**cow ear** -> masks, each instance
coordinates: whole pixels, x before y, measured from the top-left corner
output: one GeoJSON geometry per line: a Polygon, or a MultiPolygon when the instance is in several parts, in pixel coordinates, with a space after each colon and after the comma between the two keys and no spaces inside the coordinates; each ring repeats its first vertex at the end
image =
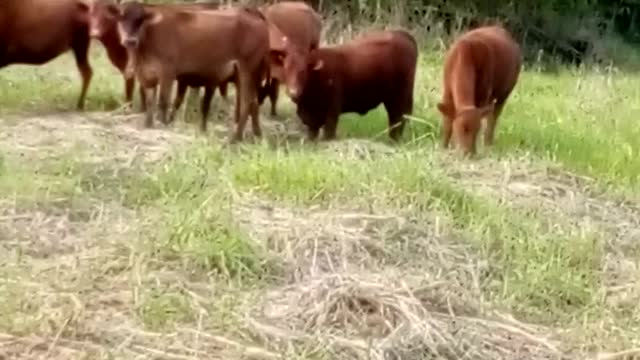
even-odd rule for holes
{"type": "Polygon", "coordinates": [[[85,12],[89,11],[89,4],[83,1],[80,1],[76,3],[78,10],[85,12]]]}
{"type": "Polygon", "coordinates": [[[317,59],[313,64],[312,70],[313,69],[315,71],[321,70],[324,66],[324,61],[321,59],[317,59]]]}
{"type": "Polygon", "coordinates": [[[490,104],[483,107],[479,108],[476,109],[477,113],[477,115],[479,118],[483,118],[493,113],[495,106],[495,99],[494,101],[490,103],[490,104]]]}
{"type": "Polygon", "coordinates": [[[117,5],[111,4],[110,3],[106,10],[108,11],[110,15],[118,17],[120,15],[120,11],[117,5]]]}
{"type": "Polygon", "coordinates": [[[454,109],[453,108],[450,104],[441,102],[437,104],[438,111],[439,110],[443,116],[450,118],[453,118],[454,113],[454,109]]]}
{"type": "Polygon", "coordinates": [[[494,110],[496,101],[494,99],[490,104],[480,107],[464,107],[466,108],[460,110],[460,113],[465,113],[465,115],[467,115],[471,114],[476,118],[483,118],[491,114],[494,110]]]}
{"type": "Polygon", "coordinates": [[[269,52],[269,61],[275,64],[282,65],[284,59],[285,53],[281,50],[275,49],[271,49],[269,52]]]}
{"type": "Polygon", "coordinates": [[[145,21],[152,25],[152,24],[156,24],[162,21],[163,17],[161,13],[160,12],[146,11],[145,10],[144,19],[145,21]]]}

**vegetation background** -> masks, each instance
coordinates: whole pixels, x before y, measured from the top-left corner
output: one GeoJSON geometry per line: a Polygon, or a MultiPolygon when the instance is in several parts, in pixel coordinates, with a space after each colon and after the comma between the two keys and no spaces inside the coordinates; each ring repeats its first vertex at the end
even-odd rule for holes
{"type": "Polygon", "coordinates": [[[421,45],[413,115],[400,146],[387,141],[385,109],[379,108],[364,116],[341,116],[338,141],[313,145],[299,141],[303,136],[292,105],[281,91],[278,117],[270,118],[267,104],[261,113],[265,138],[227,147],[223,140],[233,101],[214,97],[211,133],[202,137],[196,133],[197,97],[191,96],[175,126],[140,129],[141,114],[122,109],[124,83],[97,41],[91,46],[94,77],[87,98],[87,113],[72,111],[81,84],[70,53],[40,67],[17,65],[0,69],[0,359],[99,359],[123,358],[200,359],[580,359],[613,360],[640,356],[640,175],[639,1],[497,0],[487,1],[319,1],[313,4],[323,14],[326,44],[344,41],[371,27],[408,27],[421,45]],[[522,45],[528,62],[498,124],[495,148],[481,150],[477,159],[466,159],[439,147],[440,116],[434,106],[440,97],[443,54],[454,37],[471,26],[494,21],[505,23],[522,45]]]}

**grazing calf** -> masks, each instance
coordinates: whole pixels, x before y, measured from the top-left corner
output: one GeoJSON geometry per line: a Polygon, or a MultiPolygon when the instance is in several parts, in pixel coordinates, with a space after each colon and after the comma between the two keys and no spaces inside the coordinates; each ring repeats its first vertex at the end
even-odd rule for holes
{"type": "MultiPolygon", "coordinates": [[[[257,94],[259,85],[268,69],[268,29],[266,19],[256,10],[245,8],[233,8],[198,12],[166,8],[161,11],[135,2],[122,3],[118,26],[124,46],[128,49],[130,58],[125,73],[135,73],[140,83],[146,90],[148,99],[154,99],[156,85],[160,88],[159,100],[160,120],[166,124],[169,98],[173,81],[177,79],[196,86],[209,86],[213,89],[222,82],[233,81],[237,84],[235,117],[237,126],[233,141],[241,140],[247,119],[251,115],[254,134],[260,136],[257,94]]],[[[206,118],[213,91],[207,91],[203,97],[201,130],[206,132],[206,118]]],[[[153,113],[148,102],[145,126],[152,127],[153,113]]]]}
{"type": "Polygon", "coordinates": [[[403,115],[412,113],[414,83],[418,51],[415,39],[407,32],[401,30],[372,32],[341,45],[330,47],[321,47],[303,55],[290,45],[283,51],[271,50],[271,57],[284,58],[284,76],[288,95],[297,105],[297,114],[308,129],[310,139],[316,139],[321,127],[326,140],[335,138],[339,114],[354,112],[364,115],[381,104],[385,106],[387,112],[391,139],[398,140],[402,134],[404,123],[403,115]]]}
{"type": "MultiPolygon", "coordinates": [[[[269,31],[270,45],[271,49],[283,49],[282,37],[286,36],[290,43],[295,46],[304,54],[311,50],[318,48],[320,41],[322,26],[322,20],[320,15],[316,12],[306,3],[299,1],[283,1],[266,6],[261,9],[269,23],[269,31]]],[[[279,86],[282,79],[282,63],[280,59],[272,59],[277,61],[271,63],[271,79],[266,86],[260,89],[259,98],[259,103],[262,104],[267,96],[270,98],[271,106],[271,115],[276,116],[276,107],[279,91],[279,86]]]]}
{"type": "Polygon", "coordinates": [[[82,79],[82,85],[77,104],[78,110],[83,110],[86,95],[92,76],[92,69],[89,62],[88,53],[90,42],[86,17],[83,16],[82,8],[87,5],[80,0],[0,0],[0,68],[13,64],[43,65],[69,50],[72,50],[82,79]]]}
{"type": "Polygon", "coordinates": [[[484,140],[486,145],[492,145],[496,123],[505,103],[517,82],[521,67],[521,54],[519,46],[505,29],[499,26],[486,26],[472,30],[461,36],[453,43],[447,54],[444,67],[444,89],[441,101],[437,106],[443,117],[443,147],[448,148],[452,133],[465,154],[476,154],[476,138],[481,126],[481,119],[487,117],[484,140]]]}
{"type": "MultiPolygon", "coordinates": [[[[135,83],[135,77],[125,77],[125,70],[129,59],[126,48],[122,44],[119,32],[118,33],[117,24],[120,12],[119,4],[122,0],[94,0],[89,4],[85,5],[83,10],[88,13],[91,38],[99,40],[103,45],[111,62],[121,73],[125,79],[125,97],[126,103],[132,103],[135,83]]],[[[163,5],[144,5],[147,7],[151,7],[160,11],[165,7],[189,10],[204,10],[217,8],[218,4],[202,3],[195,3],[191,4],[163,5]]],[[[170,117],[171,119],[182,103],[187,88],[190,84],[178,81],[178,96],[174,104],[170,117]]],[[[140,87],[140,93],[142,110],[146,112],[146,97],[142,87],[140,87]]],[[[226,98],[226,84],[222,84],[220,88],[221,95],[226,98]]]]}

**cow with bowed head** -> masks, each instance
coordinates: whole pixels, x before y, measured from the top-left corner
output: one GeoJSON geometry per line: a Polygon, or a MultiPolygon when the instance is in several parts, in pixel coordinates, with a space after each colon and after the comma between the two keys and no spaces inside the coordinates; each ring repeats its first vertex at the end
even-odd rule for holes
{"type": "MultiPolygon", "coordinates": [[[[259,8],[269,22],[269,40],[271,49],[284,50],[283,36],[303,54],[318,48],[320,42],[322,26],[322,20],[320,15],[304,2],[300,1],[282,1],[259,8]]],[[[276,116],[276,108],[279,92],[279,86],[283,79],[282,70],[283,65],[281,59],[275,59],[271,62],[271,79],[261,90],[259,96],[259,101],[261,105],[268,96],[271,104],[271,115],[276,116]]]]}
{"type": "Polygon", "coordinates": [[[414,85],[418,51],[414,37],[404,30],[391,30],[369,32],[341,45],[317,48],[306,54],[302,53],[284,37],[284,50],[271,49],[271,57],[283,61],[283,72],[287,94],[297,106],[297,114],[307,127],[309,138],[315,141],[322,127],[325,140],[335,139],[338,119],[341,114],[353,112],[363,115],[382,104],[387,112],[390,138],[397,141],[401,137],[405,122],[404,115],[412,114],[414,85]]]}
{"type": "Polygon", "coordinates": [[[519,76],[522,59],[519,46],[502,26],[492,25],[474,29],[462,35],[454,41],[447,53],[444,68],[444,89],[442,98],[437,106],[443,117],[443,147],[448,148],[452,134],[462,151],[468,155],[476,154],[476,138],[481,127],[483,118],[487,118],[484,139],[485,145],[491,145],[493,142],[496,123],[506,102],[515,86],[519,76]]]}
{"type": "MultiPolygon", "coordinates": [[[[168,123],[167,113],[173,80],[178,79],[203,86],[219,84],[234,78],[237,85],[235,118],[237,126],[232,141],[241,141],[248,117],[252,117],[252,128],[256,136],[261,136],[257,96],[262,80],[268,76],[268,29],[266,20],[262,14],[254,9],[244,7],[213,10],[192,11],[180,9],[165,9],[161,11],[136,2],[126,2],[121,5],[118,27],[123,45],[127,48],[130,58],[125,73],[135,72],[136,77],[147,93],[147,112],[144,126],[151,127],[153,122],[152,103],[148,100],[155,98],[156,87],[159,87],[159,112],[161,122],[168,123]]],[[[206,113],[212,94],[209,90],[203,97],[203,112],[201,131],[206,131],[206,113]]]]}
{"type": "Polygon", "coordinates": [[[82,10],[87,4],[82,0],[0,0],[0,68],[14,64],[43,65],[71,49],[82,80],[81,90],[77,103],[77,110],[84,109],[85,99],[93,74],[88,55],[90,43],[87,20],[82,10]]]}
{"type": "MultiPolygon", "coordinates": [[[[128,104],[132,103],[135,84],[135,78],[131,72],[125,77],[125,70],[129,60],[129,55],[124,45],[122,44],[121,35],[118,30],[117,24],[120,17],[120,6],[121,0],[92,0],[83,7],[83,11],[88,14],[90,37],[101,42],[105,49],[108,57],[113,65],[118,69],[125,79],[125,100],[128,104]]],[[[156,11],[163,11],[163,9],[179,9],[196,11],[201,10],[212,10],[220,7],[216,4],[208,3],[191,3],[189,4],[179,4],[145,5],[145,7],[153,8],[156,11]]],[[[183,102],[187,87],[191,86],[195,88],[200,87],[195,84],[191,84],[184,80],[178,79],[177,84],[178,89],[177,94],[172,111],[169,117],[171,121],[175,114],[183,102]]],[[[146,111],[146,98],[144,89],[140,86],[140,94],[142,111],[146,111]]],[[[219,86],[221,95],[226,98],[226,94],[227,82],[222,82],[219,86]]],[[[205,92],[212,92],[216,89],[209,89],[210,86],[205,86],[205,92]]]]}

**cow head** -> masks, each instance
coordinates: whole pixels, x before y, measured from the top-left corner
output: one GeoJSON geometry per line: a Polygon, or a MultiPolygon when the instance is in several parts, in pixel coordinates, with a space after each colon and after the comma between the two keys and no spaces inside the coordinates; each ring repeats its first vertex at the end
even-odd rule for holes
{"type": "Polygon", "coordinates": [[[128,61],[125,70],[125,77],[128,79],[133,77],[137,59],[136,54],[140,41],[144,37],[147,26],[157,23],[162,20],[162,15],[158,12],[146,9],[142,4],[135,2],[127,2],[121,5],[118,20],[118,31],[121,43],[126,49],[128,57],[128,61]]]}
{"type": "Polygon", "coordinates": [[[144,35],[147,25],[154,24],[162,20],[162,14],[148,9],[142,4],[133,0],[133,2],[126,2],[121,5],[120,12],[118,19],[118,29],[122,45],[130,49],[135,49],[137,48],[141,38],[144,38],[144,35]]]}
{"type": "Polygon", "coordinates": [[[282,36],[282,49],[272,48],[270,51],[271,62],[275,64],[281,64],[283,71],[283,78],[289,97],[295,101],[300,97],[307,83],[310,73],[321,70],[324,66],[324,62],[316,56],[315,51],[305,53],[300,49],[288,40],[287,36],[282,36]]]}
{"type": "Polygon", "coordinates": [[[93,38],[100,38],[110,32],[115,31],[117,22],[119,18],[120,13],[118,5],[121,0],[93,0],[88,8],[89,20],[89,26],[90,36],[93,38]]]}
{"type": "Polygon", "coordinates": [[[450,104],[438,103],[437,107],[447,121],[453,121],[453,135],[458,145],[465,154],[475,154],[476,150],[476,138],[481,126],[481,119],[491,114],[494,110],[495,104],[495,100],[488,105],[481,107],[474,107],[470,106],[454,109],[450,104]]]}

